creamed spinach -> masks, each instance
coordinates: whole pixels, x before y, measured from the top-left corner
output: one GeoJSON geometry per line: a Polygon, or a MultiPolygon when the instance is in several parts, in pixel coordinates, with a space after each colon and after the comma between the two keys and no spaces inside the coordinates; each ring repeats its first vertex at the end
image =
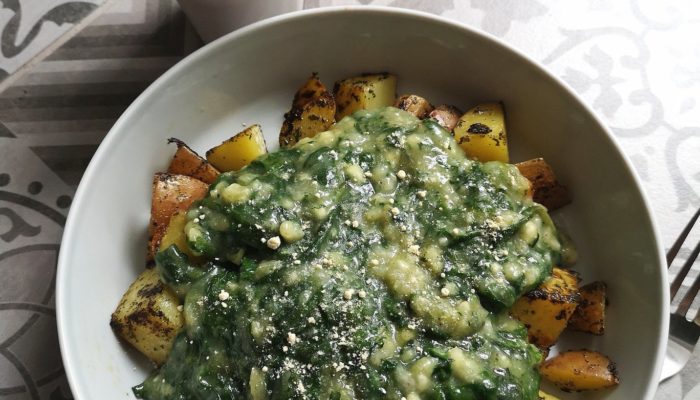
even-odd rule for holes
{"type": "Polygon", "coordinates": [[[173,245],[155,257],[163,279],[184,299],[185,327],[176,340],[168,361],[133,391],[142,399],[536,399],[539,383],[537,367],[542,355],[528,342],[525,328],[506,313],[515,300],[547,277],[560,251],[556,231],[544,208],[527,198],[528,183],[513,166],[497,162],[481,163],[467,159],[450,134],[430,119],[422,121],[394,107],[375,111],[361,111],[341,121],[331,129],[293,147],[265,155],[240,171],[222,174],[211,187],[209,195],[189,209],[185,231],[191,250],[199,256],[192,262],[173,245]]]}

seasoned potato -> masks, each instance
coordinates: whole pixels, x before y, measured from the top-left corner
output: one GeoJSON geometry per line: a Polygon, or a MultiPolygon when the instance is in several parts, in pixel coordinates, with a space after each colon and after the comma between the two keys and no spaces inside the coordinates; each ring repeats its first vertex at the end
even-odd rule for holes
{"type": "Polygon", "coordinates": [[[410,113],[420,119],[426,118],[430,112],[434,109],[432,105],[424,98],[416,95],[403,95],[398,98],[394,104],[395,107],[401,109],[410,113]]]}
{"type": "Polygon", "coordinates": [[[173,174],[177,174],[186,175],[200,180],[210,185],[219,176],[219,171],[203,158],[196,153],[183,142],[174,138],[170,138],[167,143],[176,143],[178,148],[170,163],[167,172],[173,174]]]}
{"type": "Polygon", "coordinates": [[[221,144],[207,151],[206,156],[207,161],[220,171],[225,172],[232,171],[236,171],[244,167],[261,155],[267,153],[267,149],[263,134],[260,126],[256,124],[245,129],[221,144]]]}
{"type": "Polygon", "coordinates": [[[151,261],[161,241],[172,216],[177,212],[186,210],[196,200],[203,198],[206,194],[208,190],[208,185],[200,180],[184,175],[164,173],[155,173],[153,181],[152,192],[151,215],[149,227],[149,239],[147,259],[151,261]]]}
{"type": "Polygon", "coordinates": [[[448,105],[443,104],[436,107],[429,113],[428,117],[435,120],[443,127],[449,131],[453,131],[459,120],[462,114],[461,110],[454,106],[448,105]]]}
{"type": "Polygon", "coordinates": [[[530,342],[541,347],[548,347],[555,343],[557,339],[566,326],[580,299],[578,292],[578,277],[571,271],[555,267],[552,272],[552,276],[544,282],[536,289],[526,294],[517,301],[510,310],[511,315],[523,322],[527,328],[530,342]]]}
{"type": "Polygon", "coordinates": [[[605,388],[617,385],[619,381],[615,364],[609,358],[602,354],[597,352],[585,350],[580,350],[576,351],[568,351],[560,354],[544,362],[540,368],[540,372],[544,378],[563,390],[570,391],[592,390],[605,388]]]}
{"type": "Polygon", "coordinates": [[[328,130],[335,122],[336,105],[332,95],[328,92],[322,92],[318,97],[313,99],[299,108],[293,108],[287,113],[280,132],[279,139],[280,147],[289,147],[293,145],[301,139],[307,137],[313,137],[318,133],[328,130]]]}
{"type": "Polygon", "coordinates": [[[117,308],[111,316],[110,325],[116,334],[125,340],[155,363],[162,364],[166,359],[169,353],[176,335],[183,326],[182,312],[178,309],[179,301],[176,295],[166,286],[161,282],[156,268],[144,270],[131,285],[123,296],[117,308]]]}
{"type": "Polygon", "coordinates": [[[381,74],[369,74],[342,80],[335,83],[334,90],[334,94],[337,106],[336,115],[336,121],[359,110],[370,110],[393,105],[396,91],[396,76],[386,73],[381,74]]]}
{"type": "Polygon", "coordinates": [[[560,399],[556,397],[541,390],[540,389],[538,397],[539,399],[540,400],[558,400],[560,399]]]}
{"type": "Polygon", "coordinates": [[[319,98],[323,93],[330,93],[325,86],[320,80],[318,74],[314,72],[308,80],[299,88],[295,94],[292,105],[292,109],[300,108],[313,100],[319,98]]]}
{"type": "Polygon", "coordinates": [[[284,114],[285,120],[280,131],[279,140],[280,147],[289,147],[293,145],[302,138],[307,137],[312,137],[318,133],[329,129],[335,122],[336,104],[332,95],[326,88],[320,80],[317,74],[313,73],[311,77],[297,90],[290,111],[284,114]]]}
{"type": "Polygon", "coordinates": [[[465,152],[470,157],[475,158],[482,162],[493,161],[509,162],[504,110],[501,103],[485,103],[477,106],[466,112],[460,119],[454,128],[455,138],[465,152]]]}
{"type": "Polygon", "coordinates": [[[192,259],[196,260],[197,258],[190,248],[187,243],[187,237],[185,233],[185,226],[187,222],[186,215],[186,211],[179,211],[172,216],[159,245],[158,251],[162,251],[173,245],[174,245],[182,252],[188,255],[192,259]]]}
{"type": "Polygon", "coordinates": [[[567,189],[559,183],[552,169],[544,159],[540,158],[536,158],[515,164],[521,174],[531,182],[532,196],[534,201],[543,205],[550,211],[561,207],[571,202],[571,197],[567,189]]]}
{"type": "Polygon", "coordinates": [[[596,281],[581,287],[579,291],[581,300],[569,321],[568,326],[571,330],[581,331],[597,335],[604,335],[605,325],[605,320],[606,298],[607,287],[605,283],[601,281],[596,281]]]}

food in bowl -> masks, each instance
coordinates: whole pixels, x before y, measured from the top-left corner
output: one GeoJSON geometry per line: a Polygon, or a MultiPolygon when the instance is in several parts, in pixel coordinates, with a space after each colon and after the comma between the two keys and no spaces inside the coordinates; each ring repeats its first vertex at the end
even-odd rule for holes
{"type": "MultiPolygon", "coordinates": [[[[571,271],[553,267],[554,263],[571,263],[575,257],[536,198],[551,207],[566,204],[568,194],[541,159],[517,166],[508,164],[504,114],[500,103],[483,103],[455,119],[455,107],[433,107],[416,95],[400,98],[393,108],[396,79],[385,73],[340,80],[331,96],[315,75],[298,91],[279,138],[284,149],[267,155],[259,127],[253,126],[208,152],[206,163],[181,142],[170,170],[187,174],[156,174],[149,250],[157,266],[144,272],[126,293],[112,319],[113,329],[161,367],[134,390],[138,397],[150,399],[212,396],[220,398],[473,398],[536,399],[539,394],[540,349],[551,346],[577,310],[582,329],[594,314],[600,327],[605,325],[600,301],[579,309],[578,279],[571,271]],[[204,192],[196,177],[211,182],[204,192]]],[[[585,353],[563,353],[568,361],[547,363],[542,372],[567,389],[579,389],[577,382],[584,379],[588,389],[612,386],[618,380],[606,356],[585,353]],[[596,382],[587,377],[604,369],[596,382]],[[566,374],[574,365],[580,373],[566,374]]]]}

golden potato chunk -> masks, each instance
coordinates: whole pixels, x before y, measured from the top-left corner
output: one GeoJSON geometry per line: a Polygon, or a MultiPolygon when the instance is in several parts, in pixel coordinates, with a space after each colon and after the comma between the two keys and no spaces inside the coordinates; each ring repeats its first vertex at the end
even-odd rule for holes
{"type": "Polygon", "coordinates": [[[149,240],[147,256],[147,260],[152,260],[154,255],[157,250],[172,216],[177,212],[187,210],[193,202],[204,197],[208,191],[208,185],[200,180],[184,175],[164,173],[156,173],[153,180],[152,191],[151,216],[149,227],[149,240]]]}
{"type": "Polygon", "coordinates": [[[581,287],[579,291],[581,300],[570,319],[568,323],[568,329],[590,333],[596,335],[600,335],[604,334],[605,328],[605,320],[606,298],[607,287],[605,283],[601,281],[596,281],[581,287]]]}
{"type": "Polygon", "coordinates": [[[532,197],[534,201],[543,205],[550,211],[554,210],[570,203],[571,197],[567,189],[559,183],[550,165],[542,158],[537,158],[515,164],[521,174],[531,182],[531,187],[532,197]]]}
{"type": "Polygon", "coordinates": [[[512,307],[510,311],[511,315],[523,322],[527,328],[530,342],[541,347],[548,347],[554,344],[566,326],[580,299],[578,292],[578,277],[571,271],[555,267],[552,272],[552,276],[542,283],[539,287],[520,298],[512,307]]]}
{"type": "Polygon", "coordinates": [[[297,91],[295,94],[292,105],[292,109],[300,108],[313,100],[318,98],[325,93],[330,93],[320,79],[317,73],[314,72],[307,80],[297,91]]]}
{"type": "Polygon", "coordinates": [[[453,131],[459,120],[462,114],[461,110],[454,106],[450,105],[444,105],[444,104],[436,107],[429,113],[428,117],[435,120],[441,126],[449,131],[453,131]]]}
{"type": "Polygon", "coordinates": [[[126,341],[156,364],[162,364],[167,358],[173,344],[174,338],[183,326],[183,319],[181,311],[177,309],[180,304],[176,295],[165,285],[161,282],[156,269],[152,268],[142,272],[125,293],[111,317],[110,325],[116,334],[126,341]]]}
{"type": "Polygon", "coordinates": [[[317,74],[313,73],[311,77],[297,90],[290,111],[284,114],[285,119],[280,132],[279,139],[280,147],[290,147],[305,137],[313,137],[318,133],[329,129],[335,122],[336,104],[332,95],[326,88],[320,80],[317,74]]]}
{"type": "Polygon", "coordinates": [[[619,380],[615,364],[609,358],[602,354],[597,352],[585,350],[580,350],[576,351],[568,351],[560,354],[546,361],[541,365],[540,370],[543,377],[561,389],[567,391],[577,391],[601,389],[617,385],[619,380]]]}
{"type": "Polygon", "coordinates": [[[185,233],[185,225],[187,224],[186,211],[179,211],[172,216],[159,245],[158,251],[162,251],[173,245],[174,245],[182,252],[190,257],[190,259],[195,259],[197,258],[188,245],[187,241],[187,237],[185,233]]]}
{"type": "Polygon", "coordinates": [[[299,107],[293,107],[290,111],[285,114],[285,120],[280,131],[279,140],[280,147],[289,147],[295,144],[303,138],[315,136],[318,133],[328,130],[335,122],[336,105],[332,95],[328,92],[321,92],[318,96],[299,107]]]}
{"type": "Polygon", "coordinates": [[[454,129],[455,139],[469,157],[474,158],[482,162],[493,161],[509,162],[507,139],[504,110],[501,103],[485,103],[477,106],[466,112],[460,119],[454,129]]]}
{"type": "Polygon", "coordinates": [[[167,143],[176,143],[178,148],[169,165],[167,172],[173,174],[177,174],[186,175],[200,180],[210,185],[219,176],[219,171],[203,158],[196,153],[183,142],[174,138],[170,138],[167,143]]]}
{"type": "Polygon", "coordinates": [[[420,119],[426,118],[430,112],[434,109],[432,105],[424,98],[416,95],[403,95],[398,98],[394,104],[395,107],[401,109],[410,113],[420,119]]]}
{"type": "Polygon", "coordinates": [[[262,155],[267,153],[267,149],[263,134],[260,126],[256,124],[249,127],[217,146],[207,151],[206,156],[207,161],[221,172],[236,171],[246,166],[255,159],[262,155]]]}
{"type": "Polygon", "coordinates": [[[392,105],[396,96],[396,85],[397,81],[395,76],[387,73],[369,74],[346,79],[336,82],[334,86],[334,95],[337,106],[335,119],[338,120],[359,110],[372,110],[392,105]]]}

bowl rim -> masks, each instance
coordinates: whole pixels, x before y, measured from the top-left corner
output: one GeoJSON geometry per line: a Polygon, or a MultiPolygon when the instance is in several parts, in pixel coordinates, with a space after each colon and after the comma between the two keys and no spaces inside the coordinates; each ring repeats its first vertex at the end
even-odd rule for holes
{"type": "Polygon", "coordinates": [[[461,22],[425,12],[397,7],[354,5],[325,7],[296,11],[261,20],[231,32],[203,46],[176,63],[152,83],[127,107],[107,133],[95,152],[84,173],[75,194],[67,218],[62,238],[57,262],[56,285],[56,319],[61,357],[68,382],[73,395],[77,399],[85,399],[83,386],[77,380],[76,370],[78,366],[74,351],[68,339],[68,326],[65,319],[66,309],[67,277],[72,253],[67,245],[73,242],[79,228],[76,222],[88,190],[87,182],[92,181],[109,154],[108,150],[119,137],[119,133],[137,110],[156,92],[166,86],[169,81],[209,54],[216,52],[227,43],[272,26],[285,23],[289,20],[312,18],[321,15],[349,13],[348,12],[395,16],[427,20],[468,32],[510,52],[554,82],[576,101],[584,112],[600,127],[609,143],[620,156],[625,168],[625,172],[632,180],[639,192],[644,212],[652,231],[660,273],[662,289],[661,294],[661,336],[657,338],[655,360],[650,382],[645,392],[644,399],[651,400],[657,389],[667,345],[670,307],[670,296],[666,263],[658,229],[648,196],[630,160],[609,128],[593,109],[565,82],[531,57],[503,40],[489,33],[461,22]]]}

